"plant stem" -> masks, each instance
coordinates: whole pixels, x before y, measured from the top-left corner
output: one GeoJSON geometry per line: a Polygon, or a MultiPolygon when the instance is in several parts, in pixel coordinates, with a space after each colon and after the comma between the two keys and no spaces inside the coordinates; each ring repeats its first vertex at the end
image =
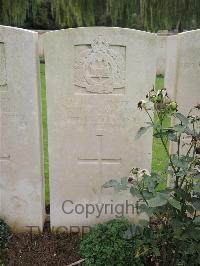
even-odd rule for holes
{"type": "Polygon", "coordinates": [[[159,115],[158,111],[156,110],[157,115],[159,119],[161,127],[160,132],[158,130],[158,133],[160,133],[160,138],[164,148],[168,157],[173,170],[176,175],[176,171],[177,172],[175,167],[172,161],[171,156],[167,147],[164,141],[163,136],[163,130],[162,132],[163,122],[164,118],[161,118],[159,115]]]}

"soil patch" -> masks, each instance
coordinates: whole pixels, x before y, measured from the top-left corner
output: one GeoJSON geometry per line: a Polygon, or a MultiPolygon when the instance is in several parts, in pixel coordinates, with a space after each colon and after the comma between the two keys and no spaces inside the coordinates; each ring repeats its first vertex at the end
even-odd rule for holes
{"type": "Polygon", "coordinates": [[[4,257],[5,265],[27,265],[25,266],[34,265],[67,265],[74,262],[78,261],[80,259],[79,252],[80,235],[74,234],[60,233],[58,234],[47,232],[35,235],[28,233],[21,233],[13,234],[8,248],[3,256],[4,257]]]}

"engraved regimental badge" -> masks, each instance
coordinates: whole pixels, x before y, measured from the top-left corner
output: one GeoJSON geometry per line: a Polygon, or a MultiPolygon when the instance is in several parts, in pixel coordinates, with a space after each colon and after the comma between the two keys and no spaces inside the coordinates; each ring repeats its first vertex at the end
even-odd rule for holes
{"type": "Polygon", "coordinates": [[[88,49],[86,49],[79,53],[75,61],[75,85],[86,89],[87,92],[100,94],[107,93],[112,93],[114,89],[121,88],[125,87],[125,64],[123,56],[119,52],[112,49],[107,41],[100,35],[91,43],[88,49]]]}

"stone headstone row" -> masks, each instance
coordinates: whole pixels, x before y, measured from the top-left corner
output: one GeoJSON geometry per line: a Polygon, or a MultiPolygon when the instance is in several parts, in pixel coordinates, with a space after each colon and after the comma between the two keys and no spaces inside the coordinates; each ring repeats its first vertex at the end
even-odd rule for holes
{"type": "MultiPolygon", "coordinates": [[[[137,104],[152,87],[160,64],[160,73],[165,72],[165,85],[171,93],[181,104],[181,108],[184,112],[186,107],[198,103],[200,78],[199,71],[200,49],[199,51],[200,32],[196,31],[180,34],[176,36],[160,38],[155,34],[128,29],[97,27],[62,30],[47,33],[43,36],[46,72],[49,150],[50,198],[51,209],[50,218],[52,227],[80,228],[90,226],[97,223],[126,214],[138,219],[136,211],[136,199],[129,197],[127,192],[118,193],[111,189],[103,189],[102,185],[110,179],[120,179],[128,175],[130,170],[135,166],[150,170],[152,153],[152,131],[147,132],[145,137],[138,140],[134,138],[137,131],[146,121],[142,112],[137,109],[137,104]],[[160,46],[160,56],[156,53],[160,46]],[[158,58],[162,58],[162,62],[158,63],[158,58]]],[[[40,94],[37,33],[9,27],[1,26],[0,31],[0,198],[0,217],[4,218],[15,230],[26,230],[28,226],[34,226],[43,227],[45,212],[41,127],[40,94]]]]}

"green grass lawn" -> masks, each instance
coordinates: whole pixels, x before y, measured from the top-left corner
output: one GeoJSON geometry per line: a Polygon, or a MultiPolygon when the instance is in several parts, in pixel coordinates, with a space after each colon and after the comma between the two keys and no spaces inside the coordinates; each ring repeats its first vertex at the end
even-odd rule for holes
{"type": "MultiPolygon", "coordinates": [[[[41,85],[42,108],[42,113],[43,131],[43,135],[44,155],[44,163],[45,183],[45,195],[46,203],[49,203],[49,182],[48,151],[48,141],[47,120],[47,115],[46,96],[45,75],[45,66],[42,62],[40,65],[41,85]]],[[[152,170],[156,172],[160,171],[160,172],[164,171],[165,168],[168,162],[166,155],[161,143],[158,139],[154,139],[153,142],[153,155],[152,166],[152,170]]],[[[164,78],[162,77],[157,77],[156,82],[156,88],[158,89],[163,87],[164,85],[164,78]]],[[[169,121],[166,121],[166,125],[169,124],[169,121]]]]}
{"type": "MultiPolygon", "coordinates": [[[[152,171],[155,172],[164,172],[166,167],[168,163],[168,159],[166,155],[166,153],[163,146],[162,145],[161,141],[158,139],[154,138],[153,141],[152,154],[153,152],[152,161],[152,171]]],[[[164,87],[164,78],[162,77],[157,77],[156,80],[156,89],[160,89],[164,87]]],[[[170,125],[170,121],[169,119],[164,122],[165,126],[169,126],[170,125]]]]}
{"type": "Polygon", "coordinates": [[[42,114],[43,132],[43,140],[44,158],[44,165],[45,183],[45,198],[47,205],[49,202],[49,172],[48,153],[48,139],[47,120],[47,112],[46,97],[46,93],[45,74],[45,64],[40,63],[42,64],[40,64],[41,89],[42,107],[42,114]]]}

